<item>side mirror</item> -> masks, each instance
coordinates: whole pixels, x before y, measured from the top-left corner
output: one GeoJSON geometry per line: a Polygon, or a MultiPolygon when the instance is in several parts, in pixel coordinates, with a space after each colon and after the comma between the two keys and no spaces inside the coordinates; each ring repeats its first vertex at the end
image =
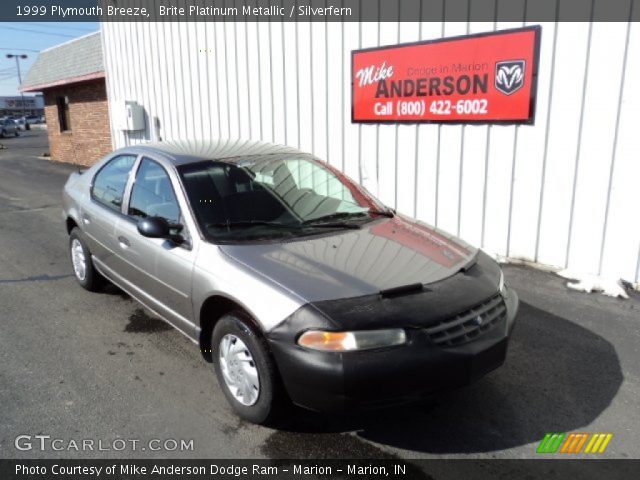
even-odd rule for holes
{"type": "Polygon", "coordinates": [[[161,217],[147,217],[139,221],[137,225],[138,231],[141,235],[150,238],[161,238],[166,239],[178,245],[187,245],[183,236],[179,234],[183,227],[182,225],[177,225],[171,224],[165,219],[161,217]],[[171,233],[171,230],[179,232],[176,234],[171,233]]]}
{"type": "Polygon", "coordinates": [[[147,217],[139,221],[137,227],[139,233],[143,236],[151,238],[167,238],[171,236],[169,223],[163,218],[159,217],[147,217]]]}

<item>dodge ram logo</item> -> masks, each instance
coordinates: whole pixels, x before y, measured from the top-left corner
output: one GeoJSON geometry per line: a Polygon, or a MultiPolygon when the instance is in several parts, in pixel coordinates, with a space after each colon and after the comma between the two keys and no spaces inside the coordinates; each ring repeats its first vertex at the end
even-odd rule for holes
{"type": "Polygon", "coordinates": [[[512,60],[508,61],[496,62],[495,83],[495,88],[502,93],[506,95],[511,95],[523,87],[526,62],[523,60],[512,60]]]}

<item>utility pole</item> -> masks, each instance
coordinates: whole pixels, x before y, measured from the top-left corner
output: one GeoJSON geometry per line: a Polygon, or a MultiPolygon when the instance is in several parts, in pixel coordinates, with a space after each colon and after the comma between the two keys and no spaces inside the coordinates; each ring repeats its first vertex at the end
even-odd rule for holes
{"type": "MultiPolygon", "coordinates": [[[[16,63],[19,82],[20,86],[22,84],[20,64],[19,65],[19,60],[28,58],[26,54],[6,54],[6,58],[10,59],[15,58],[16,63]]],[[[22,112],[22,116],[25,117],[25,108],[24,95],[22,91],[21,92],[22,112]]],[[[26,127],[26,118],[25,120],[25,129],[26,127]]]]}

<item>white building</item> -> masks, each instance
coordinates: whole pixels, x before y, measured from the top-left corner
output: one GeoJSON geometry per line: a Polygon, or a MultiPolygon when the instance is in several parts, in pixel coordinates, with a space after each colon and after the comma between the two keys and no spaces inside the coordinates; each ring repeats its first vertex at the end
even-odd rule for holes
{"type": "Polygon", "coordinates": [[[206,23],[131,23],[103,23],[103,40],[111,118],[117,118],[123,101],[136,101],[145,111],[145,130],[125,133],[112,124],[112,136],[115,147],[158,139],[222,137],[244,137],[289,144],[317,154],[361,182],[388,205],[457,235],[493,254],[636,282],[640,280],[640,220],[637,194],[640,177],[640,90],[640,23],[543,23],[535,126],[355,125],[351,123],[351,53],[354,49],[517,27],[521,22],[401,23],[314,22],[206,23]]]}

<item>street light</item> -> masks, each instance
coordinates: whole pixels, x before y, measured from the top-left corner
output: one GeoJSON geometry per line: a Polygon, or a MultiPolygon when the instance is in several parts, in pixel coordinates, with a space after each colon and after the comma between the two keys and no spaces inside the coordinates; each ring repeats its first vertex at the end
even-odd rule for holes
{"type": "MultiPolygon", "coordinates": [[[[19,81],[20,86],[22,84],[21,73],[19,61],[21,59],[26,59],[28,58],[26,54],[6,54],[6,58],[10,59],[15,57],[17,69],[19,81]]],[[[25,108],[24,95],[21,90],[22,113],[24,118],[25,114],[25,108]]],[[[25,121],[25,129],[26,127],[26,119],[25,121]]]]}

